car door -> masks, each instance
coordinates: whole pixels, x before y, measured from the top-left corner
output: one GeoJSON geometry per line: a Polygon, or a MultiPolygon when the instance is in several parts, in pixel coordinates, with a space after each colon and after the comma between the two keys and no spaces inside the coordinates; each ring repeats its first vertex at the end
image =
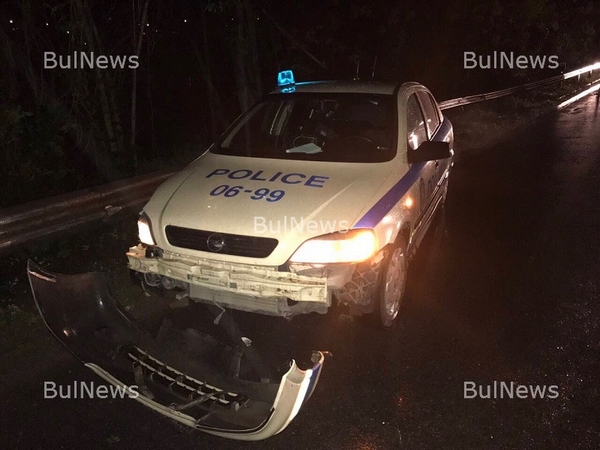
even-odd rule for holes
{"type": "MultiPolygon", "coordinates": [[[[431,94],[425,90],[420,90],[417,94],[425,119],[427,131],[428,139],[434,141],[438,140],[441,141],[445,140],[446,138],[442,125],[443,117],[437,103],[431,94]]],[[[442,187],[446,171],[450,162],[449,158],[441,160],[432,161],[433,165],[428,182],[428,192],[431,197],[432,209],[431,213],[433,213],[443,191],[442,187]]]]}
{"type": "MultiPolygon", "coordinates": [[[[427,161],[429,162],[417,163],[423,166],[419,169],[418,190],[418,194],[415,199],[417,204],[418,212],[417,217],[413,225],[413,239],[417,245],[426,228],[427,218],[430,213],[432,206],[430,201],[434,190],[435,174],[435,161],[427,161]]],[[[407,152],[415,152],[421,143],[429,139],[429,132],[424,113],[416,92],[410,95],[407,101],[406,119],[407,121],[407,152]]]]}

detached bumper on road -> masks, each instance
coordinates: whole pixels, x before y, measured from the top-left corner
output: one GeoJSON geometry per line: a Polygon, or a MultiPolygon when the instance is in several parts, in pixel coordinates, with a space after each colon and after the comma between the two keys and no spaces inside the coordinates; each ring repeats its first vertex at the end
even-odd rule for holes
{"type": "Polygon", "coordinates": [[[154,338],[123,311],[109,293],[105,276],[100,273],[72,275],[59,275],[44,270],[30,261],[28,265],[29,279],[37,307],[47,326],[57,339],[88,367],[112,385],[121,387],[136,386],[132,391],[140,394],[132,397],[151,408],[182,423],[209,433],[238,440],[261,440],[278,433],[286,427],[312,393],[318,381],[324,358],[323,353],[315,352],[312,359],[314,367],[302,371],[292,360],[288,371],[276,382],[244,380],[240,378],[240,364],[244,349],[227,345],[197,330],[176,328],[166,320],[154,338]]]}

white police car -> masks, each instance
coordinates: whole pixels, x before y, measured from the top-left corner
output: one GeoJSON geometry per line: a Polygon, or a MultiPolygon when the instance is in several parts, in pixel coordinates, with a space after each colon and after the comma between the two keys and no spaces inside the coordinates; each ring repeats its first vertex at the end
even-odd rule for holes
{"type": "Polygon", "coordinates": [[[207,303],[229,338],[226,343],[198,329],[178,328],[166,318],[157,333],[149,333],[129,316],[111,296],[106,277],[100,273],[65,275],[50,273],[30,261],[27,270],[38,309],[51,333],[88,367],[107,382],[124,390],[136,386],[134,399],[167,416],[204,432],[239,440],[260,440],[283,431],[313,392],[323,366],[324,352],[314,352],[305,371],[292,360],[283,369],[266,367],[230,315],[222,315],[223,307],[286,317],[304,313],[327,311],[334,299],[388,327],[396,320],[404,291],[408,260],[418,247],[434,215],[445,199],[453,145],[453,129],[426,88],[414,82],[401,85],[355,82],[294,83],[290,72],[281,74],[281,86],[246,112],[198,159],[160,186],[147,204],[138,222],[141,243],[128,251],[128,266],[149,285],[185,289],[178,295],[207,303]]]}
{"type": "Polygon", "coordinates": [[[240,310],[285,317],[312,312],[325,313],[336,299],[358,314],[368,314],[387,328],[396,320],[404,292],[408,261],[419,245],[435,213],[445,200],[454,142],[452,125],[440,110],[431,92],[417,82],[398,85],[373,82],[341,81],[294,83],[291,71],[279,74],[279,88],[249,108],[202,156],[160,186],[145,207],[138,221],[140,243],[127,252],[129,268],[141,274],[147,285],[184,288],[191,299],[240,310]]]}

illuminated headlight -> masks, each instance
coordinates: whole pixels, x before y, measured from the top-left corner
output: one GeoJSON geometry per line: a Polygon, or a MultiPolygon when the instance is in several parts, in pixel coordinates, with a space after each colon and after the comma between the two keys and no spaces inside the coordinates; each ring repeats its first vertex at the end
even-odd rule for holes
{"type": "Polygon", "coordinates": [[[311,239],[303,243],[290,258],[290,262],[297,263],[320,264],[341,263],[360,262],[366,260],[374,254],[377,248],[377,240],[373,231],[369,229],[361,229],[343,232],[334,233],[311,239]]]}
{"type": "Polygon", "coordinates": [[[140,241],[145,244],[150,245],[156,245],[152,234],[150,221],[146,214],[142,213],[138,219],[137,226],[138,224],[138,233],[140,241]]]}

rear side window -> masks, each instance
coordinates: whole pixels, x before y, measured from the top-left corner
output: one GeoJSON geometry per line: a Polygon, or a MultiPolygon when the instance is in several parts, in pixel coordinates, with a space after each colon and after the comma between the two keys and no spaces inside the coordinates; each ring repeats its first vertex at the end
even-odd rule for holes
{"type": "Polygon", "coordinates": [[[407,141],[409,149],[415,150],[423,142],[427,140],[427,132],[424,117],[421,108],[417,99],[416,94],[412,94],[409,98],[407,104],[407,113],[406,117],[407,123],[407,141]]]}
{"type": "Polygon", "coordinates": [[[440,119],[439,112],[434,100],[431,95],[426,92],[420,91],[418,94],[424,112],[428,134],[428,137],[431,139],[436,131],[440,124],[440,119]]]}

